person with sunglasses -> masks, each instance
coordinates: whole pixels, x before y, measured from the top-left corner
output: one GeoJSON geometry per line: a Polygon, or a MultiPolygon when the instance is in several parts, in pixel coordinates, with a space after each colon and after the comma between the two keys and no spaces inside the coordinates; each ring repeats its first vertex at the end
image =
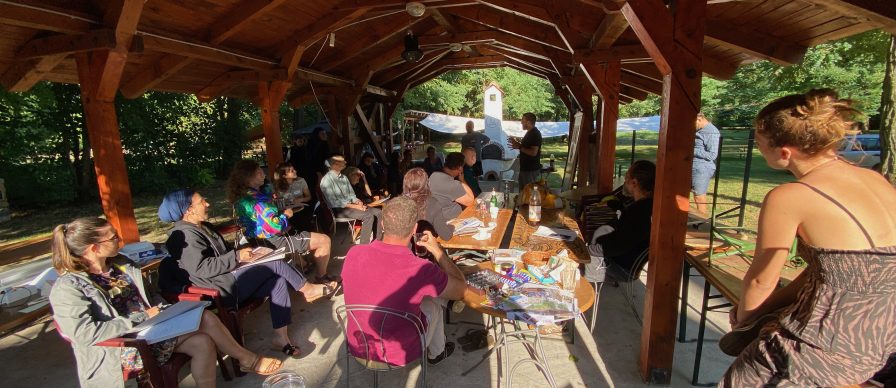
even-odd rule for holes
{"type": "MultiPolygon", "coordinates": [[[[52,265],[60,275],[52,287],[49,299],[55,321],[61,334],[70,340],[75,356],[80,385],[84,387],[123,387],[122,369],[143,369],[143,362],[135,348],[120,348],[96,346],[99,342],[124,335],[135,326],[159,313],[161,308],[151,306],[142,279],[141,270],[136,264],[119,254],[119,237],[112,225],[104,219],[86,217],[59,225],[53,230],[52,247],[52,265]]],[[[214,387],[216,380],[216,356],[219,351],[238,359],[242,371],[268,375],[280,369],[281,361],[254,353],[239,345],[216,315],[206,310],[203,314],[197,331],[159,342],[150,345],[156,362],[164,365],[174,352],[190,355],[192,375],[198,387],[214,387]]]]}

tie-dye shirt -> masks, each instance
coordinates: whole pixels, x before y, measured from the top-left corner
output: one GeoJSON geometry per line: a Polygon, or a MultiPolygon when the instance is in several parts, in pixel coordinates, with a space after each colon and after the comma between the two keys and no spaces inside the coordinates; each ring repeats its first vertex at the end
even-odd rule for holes
{"type": "Polygon", "coordinates": [[[244,232],[247,238],[269,238],[282,232],[288,227],[288,221],[286,216],[282,214],[273,201],[270,192],[264,188],[261,191],[250,189],[245,196],[238,200],[235,205],[235,211],[239,224],[244,228],[244,232]]]}

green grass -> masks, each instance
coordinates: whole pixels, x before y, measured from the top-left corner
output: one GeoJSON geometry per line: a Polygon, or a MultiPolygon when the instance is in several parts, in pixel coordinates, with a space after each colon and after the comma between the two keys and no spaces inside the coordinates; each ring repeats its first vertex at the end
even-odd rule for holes
{"type": "MultiPolygon", "coordinates": [[[[744,170],[747,158],[739,151],[740,146],[746,147],[746,141],[748,134],[744,131],[736,131],[722,130],[724,137],[718,189],[716,214],[729,209],[739,204],[742,192],[744,170]]],[[[776,186],[794,179],[789,172],[770,169],[760,154],[754,147],[747,193],[744,220],[744,226],[755,230],[761,203],[766,193],[776,186]]],[[[554,154],[556,161],[556,172],[549,175],[547,184],[552,188],[559,188],[563,179],[568,151],[568,144],[556,138],[545,139],[542,152],[543,161],[547,161],[550,155],[554,154]]],[[[658,143],[658,133],[641,131],[637,133],[634,160],[647,159],[655,162],[658,143]]],[[[632,133],[620,132],[617,137],[615,174],[623,173],[632,160],[631,144],[632,140],[632,133]]],[[[446,142],[440,148],[446,153],[460,150],[460,144],[456,142],[446,142]]],[[[723,219],[724,223],[734,226],[737,222],[736,217],[723,219]]],[[[714,180],[709,187],[709,199],[714,191],[714,180]]]]}
{"type": "MultiPolygon", "coordinates": [[[[50,234],[55,225],[83,216],[102,216],[101,204],[97,201],[81,204],[25,210],[12,209],[12,220],[0,224],[0,243],[9,243],[50,234]]],[[[755,228],[761,203],[767,191],[780,184],[794,179],[787,171],[778,171],[768,168],[758,151],[754,150],[744,222],[745,227],[755,228]]],[[[745,160],[737,151],[726,146],[723,150],[718,192],[718,213],[739,204],[745,160]]],[[[135,193],[134,198],[135,214],[143,241],[160,242],[165,240],[170,225],[158,221],[157,210],[162,194],[135,193]]],[[[557,171],[548,176],[548,187],[560,188],[566,163],[568,145],[555,138],[545,140],[542,154],[545,161],[553,154],[556,160],[557,171]]],[[[224,222],[231,218],[231,207],[225,199],[223,182],[216,182],[210,186],[199,190],[210,199],[212,222],[224,222]]],[[[634,158],[655,161],[658,139],[658,134],[638,132],[634,158]]],[[[631,133],[619,133],[616,150],[616,163],[624,171],[631,161],[631,133]]],[[[746,132],[722,131],[726,139],[725,144],[745,144],[746,132]]],[[[460,150],[460,143],[450,141],[436,146],[446,153],[460,150]]],[[[729,219],[725,224],[735,224],[737,219],[729,219]]],[[[713,192],[712,182],[709,193],[713,192]]]]}

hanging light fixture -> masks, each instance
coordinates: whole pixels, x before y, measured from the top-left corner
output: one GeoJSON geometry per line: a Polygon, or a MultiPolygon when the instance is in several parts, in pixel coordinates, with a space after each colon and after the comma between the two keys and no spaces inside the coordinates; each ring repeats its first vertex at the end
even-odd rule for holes
{"type": "Polygon", "coordinates": [[[406,12],[410,15],[414,17],[421,17],[425,12],[425,7],[422,3],[418,2],[410,2],[406,4],[406,12]]]}
{"type": "Polygon", "coordinates": [[[413,35],[412,31],[408,31],[404,41],[405,46],[405,50],[401,55],[404,60],[410,63],[415,63],[419,61],[422,57],[424,53],[419,49],[419,45],[417,37],[413,35]]]}

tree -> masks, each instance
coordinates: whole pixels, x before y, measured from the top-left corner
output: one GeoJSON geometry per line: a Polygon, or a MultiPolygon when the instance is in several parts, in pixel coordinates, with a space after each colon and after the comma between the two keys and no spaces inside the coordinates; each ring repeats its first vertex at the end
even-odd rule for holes
{"type": "Polygon", "coordinates": [[[882,143],[881,162],[881,171],[892,184],[896,185],[896,35],[891,35],[889,49],[886,64],[885,78],[883,83],[880,107],[881,105],[880,135],[882,143]]]}

